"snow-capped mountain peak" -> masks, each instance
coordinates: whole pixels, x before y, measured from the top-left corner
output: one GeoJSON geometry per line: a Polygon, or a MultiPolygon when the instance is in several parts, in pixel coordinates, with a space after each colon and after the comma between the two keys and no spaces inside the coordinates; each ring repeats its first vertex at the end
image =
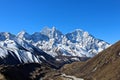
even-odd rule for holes
{"type": "Polygon", "coordinates": [[[16,36],[8,32],[0,32],[0,41],[3,41],[7,39],[12,39],[16,36]]]}
{"type": "MultiPolygon", "coordinates": [[[[0,46],[2,51],[0,53],[3,54],[3,51],[7,55],[9,54],[14,56],[15,58],[17,57],[20,62],[40,62],[42,61],[40,60],[43,56],[44,59],[48,59],[45,55],[50,57],[51,56],[55,58],[58,60],[66,61],[70,59],[75,60],[80,60],[80,57],[91,57],[95,56],[99,52],[105,49],[110,46],[108,43],[102,40],[98,39],[94,37],[90,34],[87,32],[80,29],[76,29],[76,30],[70,33],[64,34],[58,30],[54,27],[51,28],[45,27],[42,31],[38,32],[36,32],[32,34],[31,35],[24,31],[22,31],[16,36],[12,34],[4,32],[1,32],[0,35],[0,46]],[[47,54],[44,53],[44,55],[41,54],[39,57],[42,55],[40,59],[37,57],[38,54],[42,52],[43,53],[42,51],[46,52],[47,54]],[[63,56],[65,57],[60,57],[63,56]]],[[[1,55],[0,57],[4,58],[2,57],[4,56],[5,58],[5,55],[1,55]]]]}
{"type": "Polygon", "coordinates": [[[68,39],[69,40],[74,43],[79,42],[80,42],[84,39],[82,38],[89,36],[89,33],[84,31],[80,29],[76,29],[76,30],[70,33],[66,34],[66,36],[68,39]]]}
{"type": "Polygon", "coordinates": [[[31,35],[27,33],[27,32],[23,30],[24,31],[19,32],[17,35],[17,37],[25,40],[25,39],[30,40],[31,39],[31,35]]]}
{"type": "Polygon", "coordinates": [[[50,28],[46,27],[40,32],[43,34],[49,37],[50,38],[61,37],[59,36],[63,35],[62,32],[61,32],[54,27],[50,28]]]}

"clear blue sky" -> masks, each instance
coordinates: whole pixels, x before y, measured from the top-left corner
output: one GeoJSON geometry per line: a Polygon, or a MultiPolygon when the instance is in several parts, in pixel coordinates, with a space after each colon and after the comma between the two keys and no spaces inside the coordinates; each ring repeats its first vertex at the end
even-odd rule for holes
{"type": "Polygon", "coordinates": [[[22,30],[26,30],[28,33],[32,33],[36,31],[38,32],[39,31],[45,26],[50,26],[48,27],[57,26],[55,27],[64,33],[65,33],[73,31],[75,29],[82,29],[89,32],[91,34],[96,37],[104,40],[110,43],[113,43],[119,40],[120,38],[120,0],[0,0],[0,32],[10,32],[16,34],[20,31],[22,30]]]}

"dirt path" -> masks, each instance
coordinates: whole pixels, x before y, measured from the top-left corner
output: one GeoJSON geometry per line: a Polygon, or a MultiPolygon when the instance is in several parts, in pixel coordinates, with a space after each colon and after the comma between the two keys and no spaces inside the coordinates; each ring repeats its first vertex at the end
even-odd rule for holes
{"type": "Polygon", "coordinates": [[[60,75],[66,80],[85,80],[81,78],[76,78],[75,76],[71,76],[64,74],[60,75]]]}

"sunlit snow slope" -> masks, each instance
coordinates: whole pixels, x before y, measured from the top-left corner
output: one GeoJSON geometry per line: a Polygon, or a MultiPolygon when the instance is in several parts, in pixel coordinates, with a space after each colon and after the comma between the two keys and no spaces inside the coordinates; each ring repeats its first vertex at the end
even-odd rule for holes
{"type": "Polygon", "coordinates": [[[45,27],[47,28],[42,29],[40,32],[36,32],[32,34],[28,34],[27,32],[23,31],[22,31],[16,35],[10,34],[12,33],[5,32],[1,32],[0,35],[0,59],[3,60],[1,63],[9,63],[7,60],[11,59],[11,61],[9,62],[14,62],[16,59],[16,63],[38,62],[41,63],[44,59],[44,61],[48,61],[52,63],[54,60],[54,59],[58,61],[63,60],[65,61],[70,59],[67,58],[69,58],[72,60],[80,60],[80,57],[84,57],[84,58],[88,57],[92,57],[96,55],[99,52],[105,49],[110,46],[108,43],[102,40],[96,38],[92,36],[92,35],[85,31],[78,29],[77,29],[72,32],[65,34],[64,34],[58,30],[54,27],[52,29],[45,27]]]}

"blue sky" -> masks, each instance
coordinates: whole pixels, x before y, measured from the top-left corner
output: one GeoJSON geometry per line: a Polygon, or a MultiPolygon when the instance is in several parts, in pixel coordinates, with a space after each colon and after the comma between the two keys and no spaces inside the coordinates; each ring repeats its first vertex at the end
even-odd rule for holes
{"type": "Polygon", "coordinates": [[[22,30],[24,30],[31,34],[36,31],[39,32],[44,26],[48,26],[50,27],[54,26],[58,29],[64,33],[70,32],[74,30],[75,29],[82,29],[89,32],[91,34],[97,38],[102,39],[110,43],[113,43],[119,40],[120,38],[120,0],[0,0],[0,32],[10,32],[16,34],[22,30]]]}

